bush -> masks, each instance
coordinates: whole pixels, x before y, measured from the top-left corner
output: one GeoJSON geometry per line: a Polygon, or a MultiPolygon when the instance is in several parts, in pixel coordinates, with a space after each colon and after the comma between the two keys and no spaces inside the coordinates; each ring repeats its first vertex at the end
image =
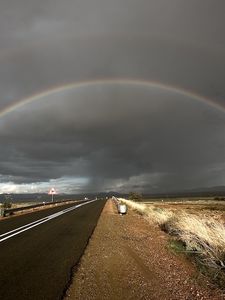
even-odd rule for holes
{"type": "Polygon", "coordinates": [[[130,192],[129,197],[130,200],[140,201],[142,199],[142,195],[139,193],[134,192],[130,192]]]}
{"type": "Polygon", "coordinates": [[[12,206],[12,204],[8,202],[5,202],[2,204],[2,208],[6,208],[5,209],[13,207],[12,206]]]}

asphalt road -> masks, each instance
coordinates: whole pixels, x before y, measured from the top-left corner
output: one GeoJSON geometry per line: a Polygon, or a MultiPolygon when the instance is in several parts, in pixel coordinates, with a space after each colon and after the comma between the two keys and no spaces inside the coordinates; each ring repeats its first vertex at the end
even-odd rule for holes
{"type": "Polygon", "coordinates": [[[8,219],[0,222],[0,299],[5,300],[43,300],[54,300],[61,299],[66,287],[70,280],[72,267],[77,264],[95,227],[102,209],[106,201],[98,200],[88,203],[80,203],[81,206],[75,208],[79,203],[62,206],[8,219]]]}

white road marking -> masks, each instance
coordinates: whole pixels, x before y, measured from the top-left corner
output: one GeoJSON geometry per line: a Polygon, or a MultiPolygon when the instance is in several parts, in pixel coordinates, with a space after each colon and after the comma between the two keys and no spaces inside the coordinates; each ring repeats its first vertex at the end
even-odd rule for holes
{"type": "Polygon", "coordinates": [[[93,200],[73,206],[58,212],[40,219],[25,225],[0,235],[0,242],[2,242],[19,234],[26,231],[31,229],[39,225],[49,221],[62,215],[68,212],[76,209],[80,207],[98,200],[93,200]]]}

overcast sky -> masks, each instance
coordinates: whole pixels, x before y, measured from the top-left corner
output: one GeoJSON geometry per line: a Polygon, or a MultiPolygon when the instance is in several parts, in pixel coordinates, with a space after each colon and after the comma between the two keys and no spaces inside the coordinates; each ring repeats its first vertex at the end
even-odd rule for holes
{"type": "Polygon", "coordinates": [[[0,118],[0,192],[45,192],[54,186],[58,192],[77,193],[108,191],[128,192],[133,191],[156,193],[225,185],[225,0],[148,0],[63,0],[9,0],[0,2],[0,111],[29,97],[50,90],[51,92],[30,103],[16,108],[0,118]],[[62,89],[54,92],[55,88],[77,82],[93,82],[89,84],[62,89]],[[198,99],[192,93],[211,100],[211,104],[198,99]],[[141,81],[159,83],[142,85],[141,81]]]}

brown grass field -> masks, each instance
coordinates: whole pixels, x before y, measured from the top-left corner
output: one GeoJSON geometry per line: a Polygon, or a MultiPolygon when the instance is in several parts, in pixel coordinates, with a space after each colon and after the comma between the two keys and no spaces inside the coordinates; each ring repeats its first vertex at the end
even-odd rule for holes
{"type": "Polygon", "coordinates": [[[150,222],[156,224],[173,237],[173,241],[176,241],[182,244],[180,251],[185,252],[189,255],[192,255],[204,271],[212,276],[221,285],[225,288],[225,201],[216,201],[212,199],[196,199],[188,201],[183,198],[172,201],[154,201],[154,199],[146,200],[143,202],[136,202],[124,199],[118,199],[127,204],[127,206],[139,213],[150,222]]]}

